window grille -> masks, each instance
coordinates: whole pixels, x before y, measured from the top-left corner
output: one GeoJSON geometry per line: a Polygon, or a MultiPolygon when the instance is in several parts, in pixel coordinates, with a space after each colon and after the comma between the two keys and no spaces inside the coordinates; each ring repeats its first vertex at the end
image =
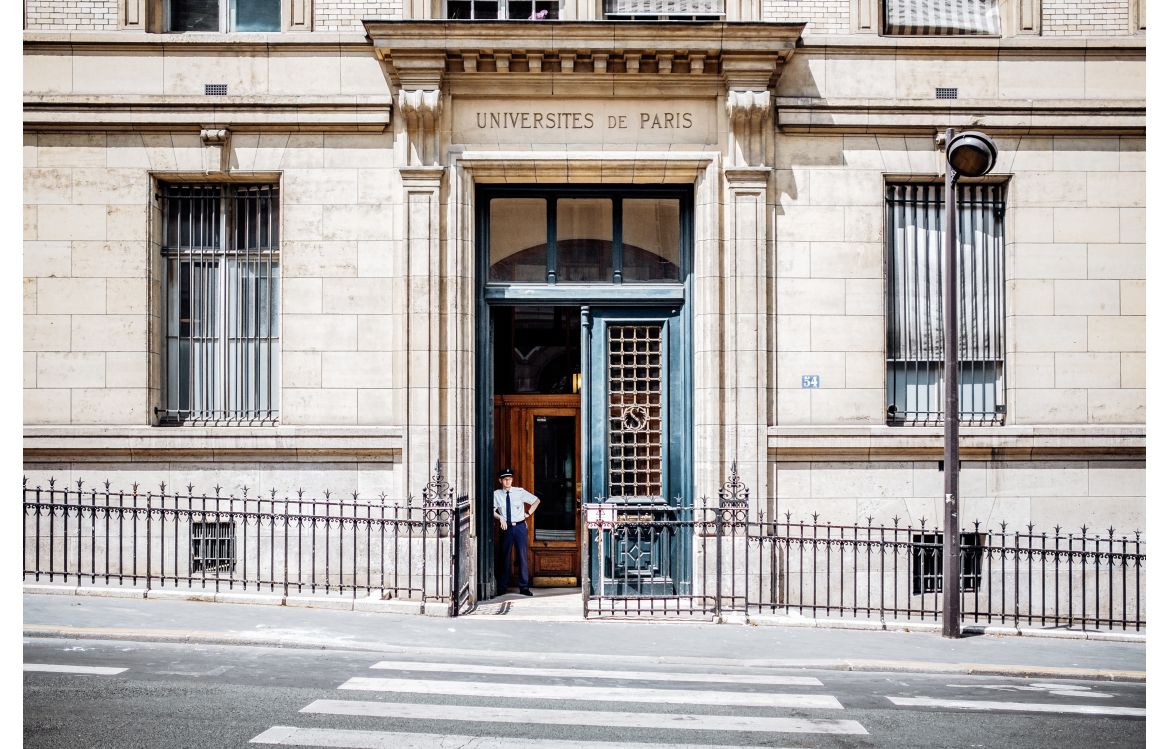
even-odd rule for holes
{"type": "Polygon", "coordinates": [[[248,31],[277,32],[281,30],[281,0],[167,0],[164,5],[165,27],[169,32],[223,32],[228,31],[243,32],[248,31]]]}
{"type": "Polygon", "coordinates": [[[279,354],[279,197],[276,185],[175,185],[164,188],[163,280],[166,341],[163,423],[271,423],[276,421],[279,354]]]}
{"type": "MultiPolygon", "coordinates": [[[[943,552],[943,533],[914,533],[911,541],[912,567],[912,594],[917,595],[942,592],[943,552]]],[[[960,533],[960,592],[975,592],[981,588],[983,545],[983,533],[960,533]]]]}
{"type": "Polygon", "coordinates": [[[925,36],[982,35],[1000,36],[999,0],[884,0],[884,33],[890,35],[925,36]]]}
{"type": "MultiPolygon", "coordinates": [[[[931,184],[892,184],[887,186],[887,422],[892,425],[940,425],[944,421],[943,363],[944,199],[943,186],[931,184]]],[[[1003,424],[1006,410],[1004,360],[1006,315],[1005,311],[1004,186],[983,184],[958,186],[958,300],[959,418],[963,423],[975,425],[1003,424]]]]}
{"type": "Polygon", "coordinates": [[[662,324],[612,325],[608,327],[609,363],[609,492],[611,497],[625,497],[643,500],[662,497],[662,324]]]}
{"type": "Polygon", "coordinates": [[[191,536],[191,572],[231,571],[234,569],[235,555],[235,524],[231,522],[203,522],[193,521],[190,526],[191,536]]]}

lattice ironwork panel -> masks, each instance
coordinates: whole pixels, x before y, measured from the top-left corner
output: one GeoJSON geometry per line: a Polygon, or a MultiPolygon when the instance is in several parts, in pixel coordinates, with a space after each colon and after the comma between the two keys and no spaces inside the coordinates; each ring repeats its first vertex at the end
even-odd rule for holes
{"type": "Polygon", "coordinates": [[[662,370],[663,326],[659,324],[610,325],[608,329],[609,375],[609,496],[614,497],[662,497],[662,370]]]}

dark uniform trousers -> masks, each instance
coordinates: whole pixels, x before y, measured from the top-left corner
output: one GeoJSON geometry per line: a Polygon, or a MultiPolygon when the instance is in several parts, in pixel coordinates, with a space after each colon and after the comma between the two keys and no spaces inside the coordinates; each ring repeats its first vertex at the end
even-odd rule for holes
{"type": "Polygon", "coordinates": [[[517,551],[520,574],[519,588],[529,588],[528,549],[527,527],[524,521],[513,523],[503,534],[503,547],[505,588],[512,586],[512,551],[514,547],[517,551]]]}

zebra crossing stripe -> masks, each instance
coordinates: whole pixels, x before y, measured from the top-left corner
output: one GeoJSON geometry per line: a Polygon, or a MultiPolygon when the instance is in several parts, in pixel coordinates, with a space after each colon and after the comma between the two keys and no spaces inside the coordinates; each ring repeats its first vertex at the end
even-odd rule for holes
{"type": "MultiPolygon", "coordinates": [[[[463,749],[507,749],[511,747],[539,747],[543,749],[595,749],[609,745],[605,742],[514,738],[510,737],[485,737],[344,729],[302,728],[275,725],[249,742],[256,744],[327,747],[333,749],[447,749],[455,745],[463,749]]],[[[663,744],[631,743],[622,742],[622,746],[634,749],[662,749],[663,744]]],[[[675,744],[676,749],[716,749],[715,745],[675,744]]]]}
{"type": "Polygon", "coordinates": [[[892,703],[900,706],[944,708],[989,711],[1065,713],[1097,715],[1130,716],[1144,717],[1146,712],[1145,708],[1137,708],[1076,704],[1052,704],[979,700],[956,700],[926,697],[902,697],[886,696],[892,703]]]}
{"type": "Polygon", "coordinates": [[[639,689],[619,687],[567,686],[536,683],[507,683],[440,681],[354,677],[337,687],[344,690],[374,691],[416,694],[432,694],[465,696],[510,695],[515,699],[565,700],[673,704],[693,704],[729,706],[843,709],[835,697],[827,695],[784,694],[671,689],[639,689]]]}
{"type": "Polygon", "coordinates": [[[584,678],[623,680],[720,683],[794,686],[824,686],[816,677],[798,676],[746,674],[719,674],[643,671],[612,671],[592,669],[517,667],[473,664],[403,661],[381,661],[371,666],[372,669],[430,672],[584,678]]]}
{"type": "Polygon", "coordinates": [[[23,663],[24,672],[41,672],[64,673],[96,675],[114,675],[125,672],[128,668],[49,664],[33,663],[23,663]]]}
{"type": "Polygon", "coordinates": [[[841,720],[673,713],[641,713],[631,712],[520,708],[340,700],[318,700],[301,709],[301,713],[421,720],[435,720],[473,722],[660,729],[867,735],[865,728],[855,720],[841,720]]]}

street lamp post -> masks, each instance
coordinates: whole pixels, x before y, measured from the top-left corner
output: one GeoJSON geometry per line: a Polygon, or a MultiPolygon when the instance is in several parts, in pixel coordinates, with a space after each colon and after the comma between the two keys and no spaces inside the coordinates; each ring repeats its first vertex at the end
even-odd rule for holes
{"type": "Polygon", "coordinates": [[[959,386],[957,314],[958,280],[958,264],[956,206],[956,184],[959,177],[980,177],[991,171],[996,161],[997,149],[990,137],[978,131],[967,131],[956,136],[953,128],[946,130],[945,219],[944,342],[945,421],[944,434],[944,474],[943,614],[942,633],[945,638],[960,638],[960,584],[961,566],[959,528],[959,386]]]}

